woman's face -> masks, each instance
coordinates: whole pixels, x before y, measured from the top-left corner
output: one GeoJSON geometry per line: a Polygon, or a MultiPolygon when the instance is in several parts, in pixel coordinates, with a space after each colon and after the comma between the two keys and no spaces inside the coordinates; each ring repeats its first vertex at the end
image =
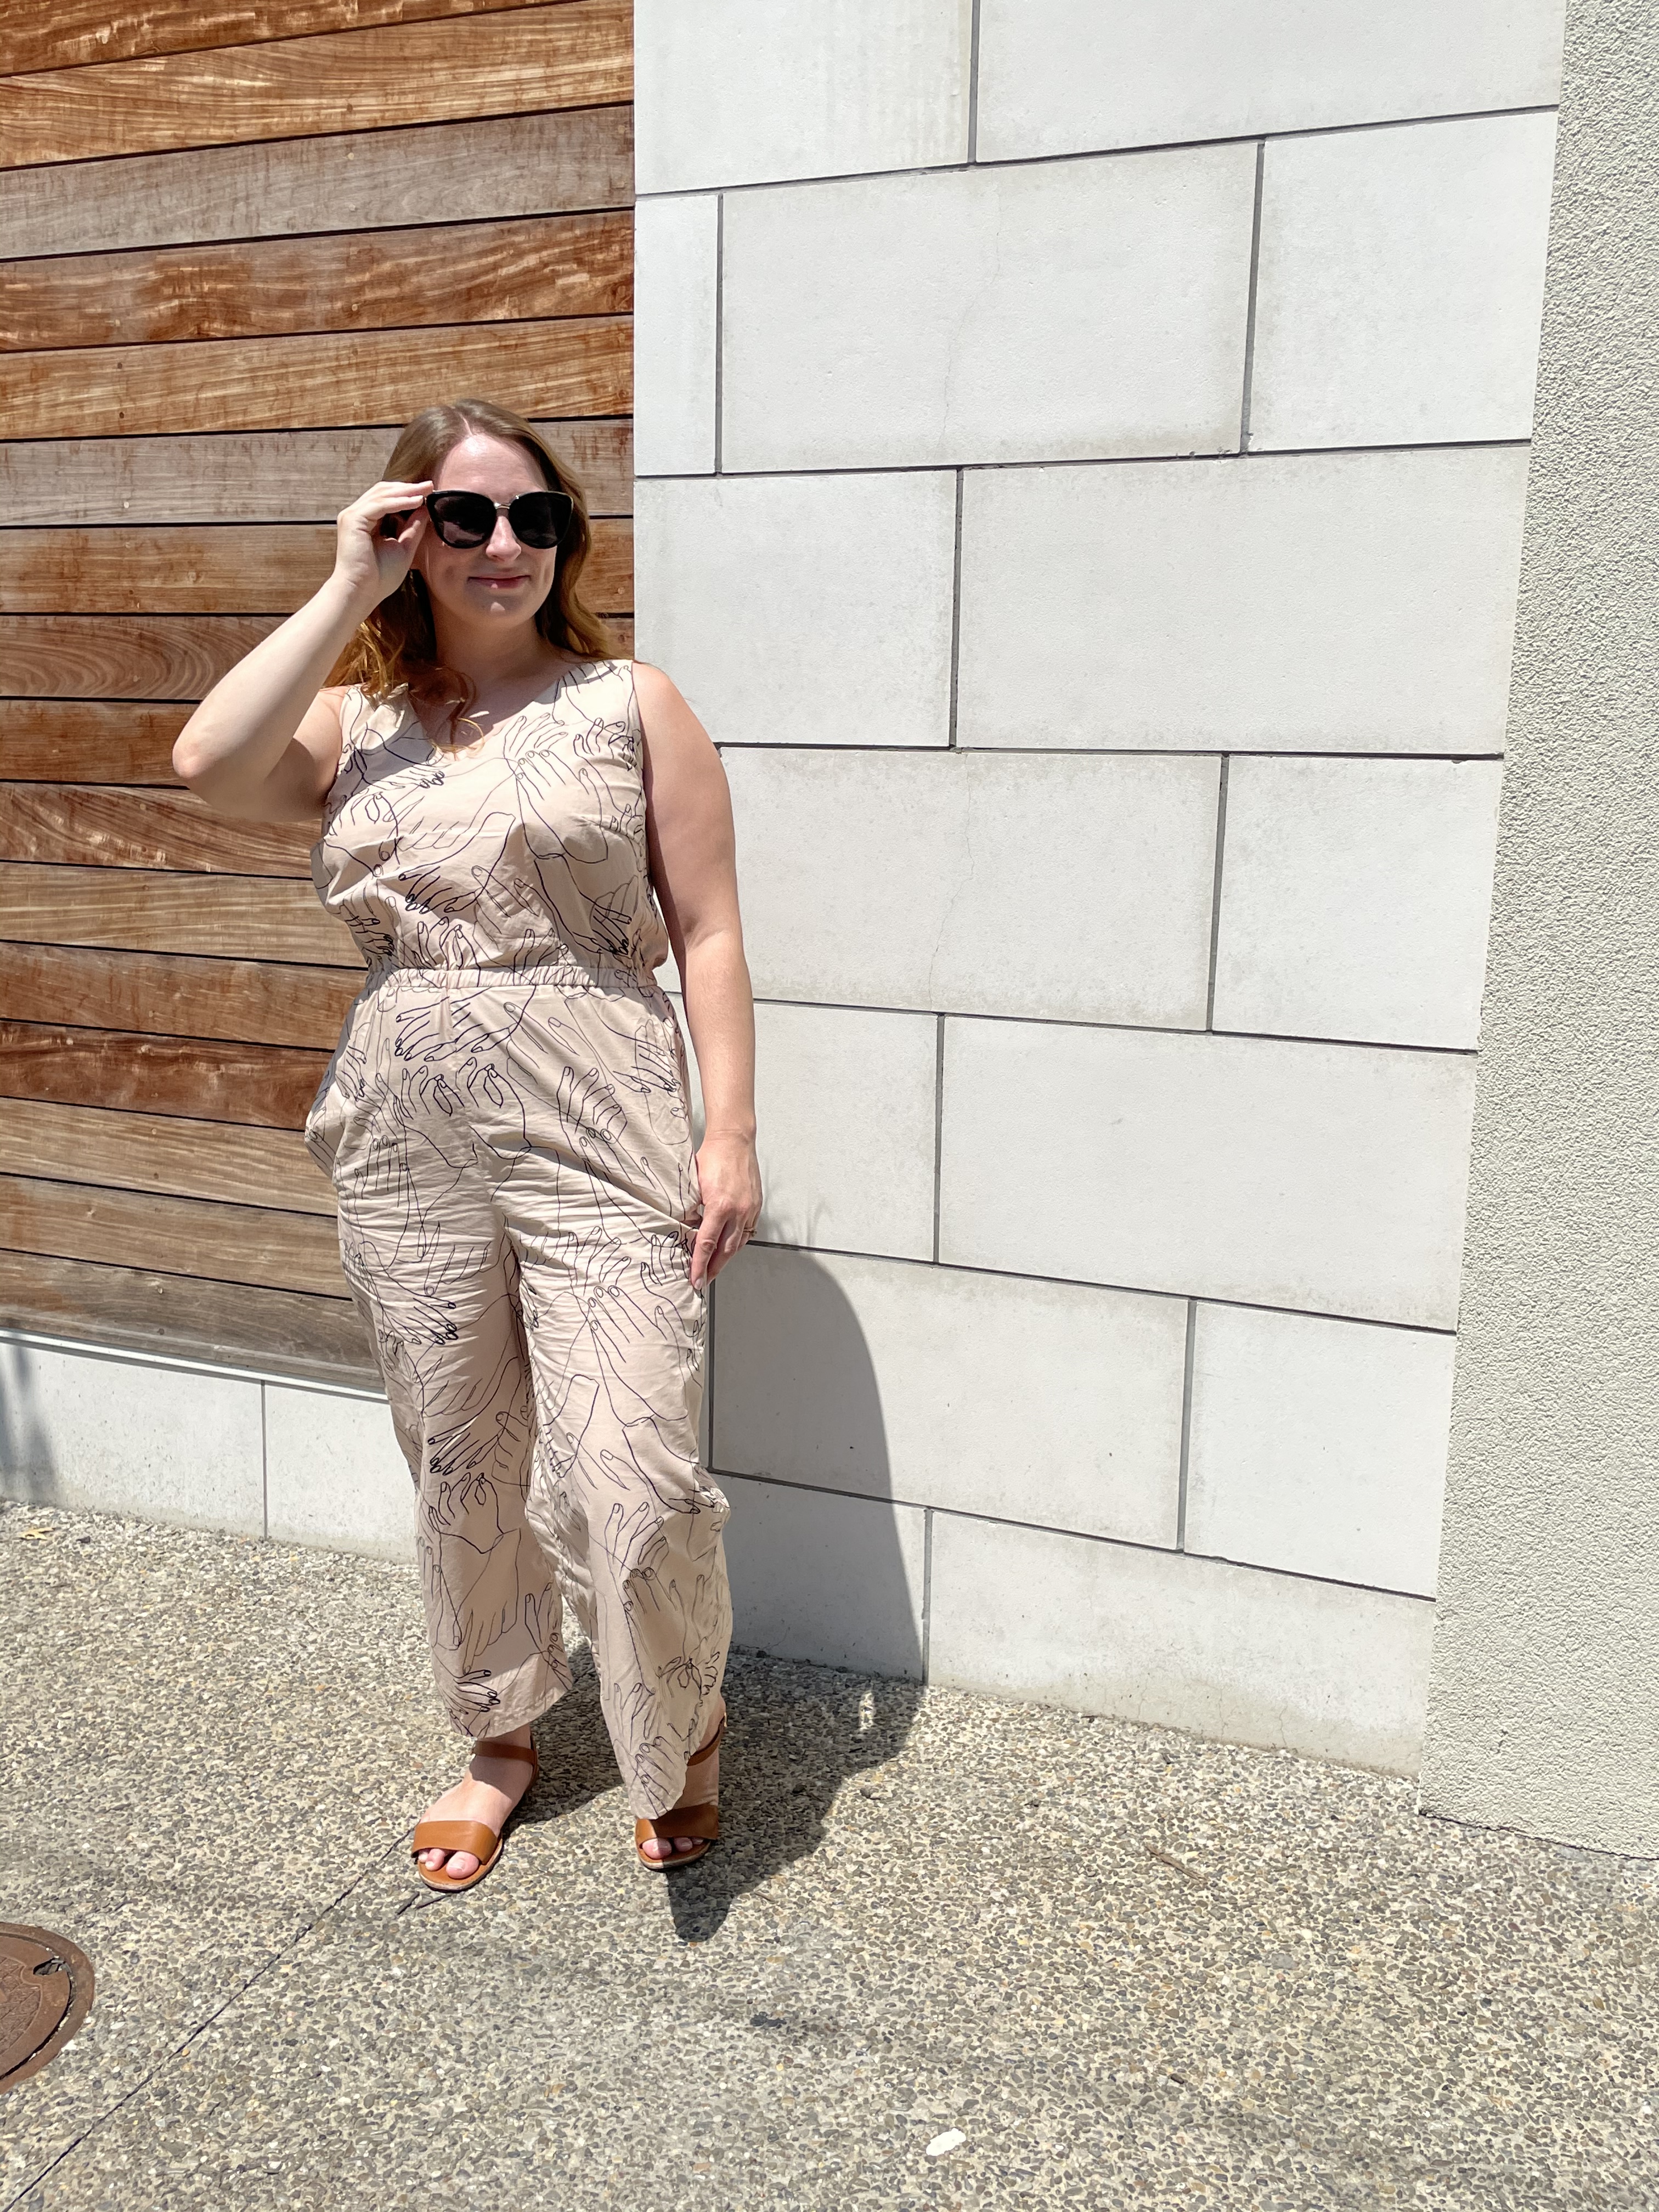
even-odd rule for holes
{"type": "MultiPolygon", "coordinates": [[[[529,623],[553,587],[558,548],[539,550],[521,544],[504,513],[497,514],[493,535],[484,545],[471,549],[447,546],[428,519],[413,563],[425,579],[434,605],[466,623],[529,623]]],[[[462,441],[442,459],[434,480],[435,489],[474,490],[504,506],[522,492],[546,490],[546,480],[529,453],[515,444],[475,434],[462,441]]]]}

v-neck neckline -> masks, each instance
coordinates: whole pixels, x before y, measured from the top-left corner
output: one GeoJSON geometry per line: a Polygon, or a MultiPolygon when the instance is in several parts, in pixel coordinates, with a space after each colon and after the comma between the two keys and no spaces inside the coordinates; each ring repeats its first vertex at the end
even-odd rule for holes
{"type": "Polygon", "coordinates": [[[586,660],[573,660],[569,666],[562,670],[549,686],[500,721],[478,741],[477,746],[462,751],[443,744],[429,735],[405,688],[404,710],[434,755],[456,767],[475,765],[490,757],[493,742],[534,707],[552,704],[577,670],[593,665],[586,660]]]}

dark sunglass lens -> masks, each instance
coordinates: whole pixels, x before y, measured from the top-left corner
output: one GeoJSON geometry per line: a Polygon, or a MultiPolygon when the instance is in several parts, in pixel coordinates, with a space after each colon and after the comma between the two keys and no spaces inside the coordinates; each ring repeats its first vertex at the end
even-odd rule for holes
{"type": "Polygon", "coordinates": [[[572,510],[572,503],[568,495],[548,491],[522,495],[512,501],[508,510],[508,521],[521,543],[542,550],[556,545],[572,510]]]}
{"type": "Polygon", "coordinates": [[[429,495],[426,505],[444,542],[453,547],[474,547],[486,543],[494,532],[495,512],[493,503],[481,494],[459,490],[436,493],[429,495]]]}

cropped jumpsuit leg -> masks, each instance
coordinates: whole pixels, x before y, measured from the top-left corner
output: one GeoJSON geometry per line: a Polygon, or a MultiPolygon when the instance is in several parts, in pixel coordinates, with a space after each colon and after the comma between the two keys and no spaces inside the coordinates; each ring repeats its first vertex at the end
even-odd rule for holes
{"type": "Polygon", "coordinates": [[[346,1284],[369,1334],[416,1494],[416,1545],[434,1679],[453,1723],[476,1738],[524,1725],[564,1695],[572,1682],[561,1632],[562,1595],[591,1644],[605,1716],[633,1812],[655,1817],[679,1801],[688,1755],[708,1732],[727,1658],[732,1620],[721,1539],[728,1504],[698,1463],[707,1302],[688,1271],[696,1185],[686,1111],[684,1047],[671,1003],[641,968],[555,945],[515,969],[465,962],[468,940],[442,938],[443,959],[374,958],[307,1122],[307,1143],[335,1182],[346,1284]]]}

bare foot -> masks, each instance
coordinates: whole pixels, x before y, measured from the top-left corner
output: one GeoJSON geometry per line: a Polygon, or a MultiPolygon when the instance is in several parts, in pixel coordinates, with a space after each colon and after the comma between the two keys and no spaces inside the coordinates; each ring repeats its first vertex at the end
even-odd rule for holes
{"type": "MultiPolygon", "coordinates": [[[[425,1818],[478,1820],[497,1831],[526,1791],[533,1771],[523,1759],[490,1755],[487,1741],[476,1744],[467,1776],[434,1802],[422,1817],[425,1818]]],[[[430,1849],[419,1853],[418,1863],[431,1871],[443,1870],[455,1879],[462,1879],[475,1870],[480,1862],[473,1853],[430,1849]]],[[[503,1734],[497,1741],[528,1745],[532,1740],[529,1725],[503,1734]]]]}
{"type": "MultiPolygon", "coordinates": [[[[688,1769],[681,1803],[700,1804],[718,1799],[720,1757],[718,1749],[711,1756],[688,1769]]],[[[640,1847],[644,1856],[659,1861],[671,1860],[700,1848],[698,1838],[676,1837],[670,1838],[647,1838],[640,1847]]],[[[705,1745],[714,1734],[726,1714],[726,1704],[722,1696],[720,1709],[702,1740],[705,1745]]]]}

